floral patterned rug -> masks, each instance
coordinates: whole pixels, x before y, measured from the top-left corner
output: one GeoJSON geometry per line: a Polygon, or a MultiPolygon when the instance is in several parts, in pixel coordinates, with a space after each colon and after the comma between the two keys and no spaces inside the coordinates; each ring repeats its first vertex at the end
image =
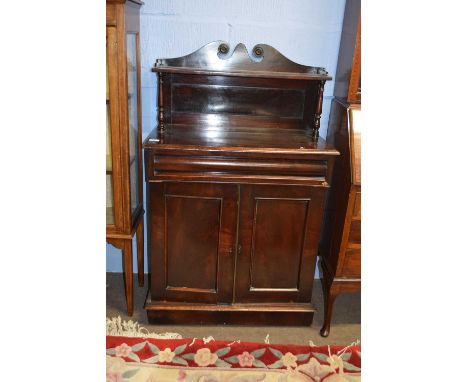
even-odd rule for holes
{"type": "Polygon", "coordinates": [[[129,337],[108,335],[106,343],[106,382],[255,382],[259,381],[272,382],[345,382],[360,381],[361,359],[360,346],[303,346],[221,341],[216,341],[212,338],[204,339],[177,339],[177,334],[169,333],[166,339],[146,337],[129,337]]]}

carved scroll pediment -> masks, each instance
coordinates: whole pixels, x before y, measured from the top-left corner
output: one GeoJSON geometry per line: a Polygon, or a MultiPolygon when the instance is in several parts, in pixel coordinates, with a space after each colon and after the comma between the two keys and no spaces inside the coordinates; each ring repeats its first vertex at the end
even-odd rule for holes
{"type": "Polygon", "coordinates": [[[296,63],[290,60],[274,48],[266,44],[259,44],[255,45],[250,54],[244,44],[240,43],[233,49],[225,41],[214,41],[204,46],[191,54],[182,57],[156,60],[153,71],[170,71],[165,69],[171,68],[175,71],[213,72],[248,74],[275,73],[286,76],[295,76],[317,78],[326,80],[331,79],[324,68],[307,66],[296,63]]]}

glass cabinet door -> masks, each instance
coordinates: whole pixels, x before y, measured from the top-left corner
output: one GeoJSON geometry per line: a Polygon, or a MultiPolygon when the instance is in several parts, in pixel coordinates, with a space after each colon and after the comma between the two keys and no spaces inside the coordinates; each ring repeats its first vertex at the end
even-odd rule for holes
{"type": "Polygon", "coordinates": [[[139,106],[138,79],[137,42],[137,34],[133,33],[128,33],[126,38],[127,48],[128,103],[129,133],[129,151],[130,155],[129,159],[130,177],[130,189],[131,207],[132,215],[140,204],[139,195],[140,194],[139,185],[140,181],[139,176],[139,125],[138,104],[139,106]]]}
{"type": "Polygon", "coordinates": [[[115,221],[114,212],[113,180],[112,153],[112,136],[110,118],[110,109],[109,86],[109,46],[114,43],[115,37],[115,30],[112,28],[107,28],[106,39],[106,111],[106,162],[106,225],[113,225],[115,221]]]}

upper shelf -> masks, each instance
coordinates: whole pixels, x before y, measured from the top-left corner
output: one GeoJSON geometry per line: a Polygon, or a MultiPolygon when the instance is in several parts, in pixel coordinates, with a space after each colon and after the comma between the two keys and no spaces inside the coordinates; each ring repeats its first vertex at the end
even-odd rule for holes
{"type": "Polygon", "coordinates": [[[256,77],[281,78],[311,80],[332,80],[324,68],[306,66],[293,62],[269,45],[265,44],[257,44],[252,50],[252,55],[249,54],[244,44],[240,43],[232,50],[227,42],[221,41],[214,41],[204,46],[191,54],[179,58],[161,59],[157,59],[155,65],[152,70],[156,72],[203,74],[218,74],[230,76],[256,77]]]}

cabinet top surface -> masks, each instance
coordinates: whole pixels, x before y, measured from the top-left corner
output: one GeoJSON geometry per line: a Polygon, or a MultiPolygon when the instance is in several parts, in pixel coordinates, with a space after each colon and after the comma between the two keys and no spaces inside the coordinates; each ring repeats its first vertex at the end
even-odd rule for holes
{"type": "Polygon", "coordinates": [[[216,126],[206,127],[187,125],[166,125],[165,130],[154,129],[144,142],[144,149],[168,149],[226,151],[259,152],[306,154],[339,155],[338,151],[333,147],[329,145],[321,138],[314,140],[309,129],[256,128],[252,127],[237,127],[233,128],[216,126]]]}
{"type": "Polygon", "coordinates": [[[296,63],[290,60],[274,48],[266,44],[257,44],[252,50],[250,56],[244,44],[240,43],[233,49],[225,41],[214,41],[204,46],[191,54],[182,57],[166,59],[157,59],[152,71],[158,72],[200,74],[214,75],[219,74],[230,76],[255,77],[280,78],[307,80],[332,80],[324,68],[307,66],[296,63]]]}

